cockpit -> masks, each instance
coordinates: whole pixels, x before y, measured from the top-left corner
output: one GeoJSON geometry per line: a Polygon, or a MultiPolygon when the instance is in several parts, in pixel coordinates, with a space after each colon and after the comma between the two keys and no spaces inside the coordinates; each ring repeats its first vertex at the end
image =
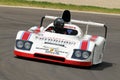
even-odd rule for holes
{"type": "Polygon", "coordinates": [[[50,25],[49,24],[45,31],[49,32],[54,33],[62,34],[75,36],[80,35],[78,36],[82,35],[82,30],[77,26],[73,24],[65,24],[63,28],[58,30],[54,27],[54,26],[52,22],[50,25]]]}

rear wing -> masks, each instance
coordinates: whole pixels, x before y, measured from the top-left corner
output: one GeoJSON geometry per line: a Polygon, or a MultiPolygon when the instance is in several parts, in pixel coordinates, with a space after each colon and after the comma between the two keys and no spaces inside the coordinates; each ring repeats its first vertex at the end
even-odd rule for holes
{"type": "MultiPolygon", "coordinates": [[[[88,25],[90,25],[98,27],[103,27],[105,30],[104,29],[105,33],[104,37],[106,38],[107,36],[107,26],[105,24],[99,23],[88,21],[75,20],[74,21],[72,18],[71,23],[83,24],[87,25],[86,28],[87,29],[86,32],[87,34],[88,29],[88,25]]],[[[42,17],[40,25],[41,27],[43,23],[43,21],[45,18],[54,20],[59,17],[51,16],[45,16],[43,17],[42,17]]]]}

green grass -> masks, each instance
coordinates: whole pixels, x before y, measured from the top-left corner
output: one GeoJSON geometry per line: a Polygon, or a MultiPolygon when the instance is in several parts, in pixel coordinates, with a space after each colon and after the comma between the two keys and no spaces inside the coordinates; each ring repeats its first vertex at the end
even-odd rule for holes
{"type": "Polygon", "coordinates": [[[115,13],[120,14],[120,9],[111,8],[107,8],[92,6],[80,6],[69,4],[56,3],[46,2],[40,2],[34,1],[20,0],[0,0],[0,4],[2,5],[6,5],[19,6],[23,6],[38,7],[47,8],[62,9],[76,10],[81,11],[91,11],[96,12],[111,13],[115,13]]]}

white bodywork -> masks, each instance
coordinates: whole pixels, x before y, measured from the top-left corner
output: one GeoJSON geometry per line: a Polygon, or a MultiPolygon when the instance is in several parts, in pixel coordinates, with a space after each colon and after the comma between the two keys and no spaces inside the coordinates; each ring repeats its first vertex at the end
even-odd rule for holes
{"type": "MultiPolygon", "coordinates": [[[[82,62],[92,62],[92,65],[101,63],[103,58],[103,50],[105,43],[105,38],[100,36],[98,36],[88,35],[86,30],[86,34],[83,34],[82,30],[77,26],[73,24],[72,23],[76,23],[90,25],[102,27],[104,26],[104,24],[91,22],[88,22],[76,20],[71,20],[71,23],[65,24],[65,28],[72,29],[76,30],[78,32],[77,35],[72,35],[60,34],[52,32],[45,31],[50,27],[53,26],[53,23],[49,24],[46,28],[43,27],[39,28],[35,26],[30,28],[27,32],[29,33],[29,35],[27,39],[25,39],[25,41],[29,41],[33,42],[33,43],[30,50],[25,50],[19,49],[16,47],[15,46],[15,51],[17,51],[32,54],[38,53],[43,54],[57,56],[63,57],[67,60],[77,61],[82,62]],[[72,57],[73,54],[75,49],[79,49],[84,51],[88,51],[90,52],[90,56],[86,59],[76,59],[72,57]],[[37,32],[35,31],[38,30],[37,32]],[[40,32],[39,30],[40,28],[40,32]]],[[[25,34],[26,31],[19,31],[17,35],[16,40],[22,40],[22,38],[25,34]]],[[[53,19],[53,20],[57,18],[58,17],[50,16],[45,16],[45,18],[53,19]]]]}

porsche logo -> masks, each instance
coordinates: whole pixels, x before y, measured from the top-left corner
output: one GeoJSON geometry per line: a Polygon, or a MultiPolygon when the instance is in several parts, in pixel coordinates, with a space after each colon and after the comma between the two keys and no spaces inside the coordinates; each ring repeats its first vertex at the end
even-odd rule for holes
{"type": "Polygon", "coordinates": [[[54,49],[52,48],[51,47],[49,51],[51,52],[54,52],[54,49]]]}
{"type": "Polygon", "coordinates": [[[55,54],[59,55],[59,51],[58,48],[45,47],[47,49],[45,51],[46,53],[55,54]]]}
{"type": "Polygon", "coordinates": [[[52,54],[59,54],[59,51],[57,49],[53,48],[49,48],[49,51],[48,52],[52,54]]]}

